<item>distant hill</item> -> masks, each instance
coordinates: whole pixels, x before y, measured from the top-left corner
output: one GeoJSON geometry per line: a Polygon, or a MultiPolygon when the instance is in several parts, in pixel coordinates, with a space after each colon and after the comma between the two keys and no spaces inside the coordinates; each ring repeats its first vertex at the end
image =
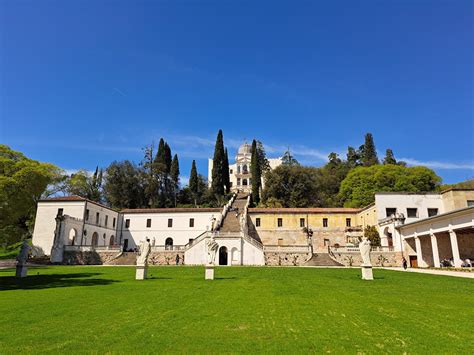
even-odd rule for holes
{"type": "Polygon", "coordinates": [[[451,188],[473,189],[474,189],[474,179],[469,179],[471,180],[468,180],[454,184],[450,184],[443,185],[441,186],[441,190],[445,190],[451,188]]]}

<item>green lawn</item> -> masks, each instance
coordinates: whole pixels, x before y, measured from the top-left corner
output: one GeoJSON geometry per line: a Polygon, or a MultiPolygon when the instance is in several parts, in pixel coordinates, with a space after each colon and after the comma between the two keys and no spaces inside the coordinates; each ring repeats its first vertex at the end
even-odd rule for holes
{"type": "Polygon", "coordinates": [[[13,270],[0,270],[0,304],[3,310],[0,320],[0,353],[35,352],[103,352],[122,353],[162,352],[266,352],[405,353],[459,353],[472,354],[474,347],[474,281],[469,279],[382,270],[374,269],[375,281],[360,281],[358,269],[282,268],[217,268],[215,281],[205,281],[203,267],[153,267],[149,269],[150,280],[134,281],[134,267],[110,267],[62,266],[30,269],[28,278],[16,282],[13,270]]]}

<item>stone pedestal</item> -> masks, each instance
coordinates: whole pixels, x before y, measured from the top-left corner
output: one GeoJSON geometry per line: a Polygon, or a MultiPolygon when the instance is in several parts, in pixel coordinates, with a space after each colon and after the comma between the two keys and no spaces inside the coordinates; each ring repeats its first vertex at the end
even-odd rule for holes
{"type": "Polygon", "coordinates": [[[147,279],[147,276],[148,266],[142,265],[137,265],[136,270],[136,280],[142,280],[147,279]]]}
{"type": "Polygon", "coordinates": [[[21,278],[26,277],[27,275],[27,267],[24,265],[17,265],[16,268],[16,277],[21,278]]]}
{"type": "Polygon", "coordinates": [[[213,280],[214,278],[214,265],[206,265],[205,270],[205,280],[213,280]]]}
{"type": "Polygon", "coordinates": [[[365,280],[373,280],[373,275],[372,266],[366,266],[362,265],[361,269],[362,273],[362,279],[365,280]]]}

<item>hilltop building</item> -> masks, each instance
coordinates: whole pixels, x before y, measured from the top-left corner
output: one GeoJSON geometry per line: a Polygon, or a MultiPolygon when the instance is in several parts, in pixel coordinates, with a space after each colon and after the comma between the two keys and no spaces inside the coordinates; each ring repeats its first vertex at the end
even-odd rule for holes
{"type": "MultiPolygon", "coordinates": [[[[238,192],[244,192],[248,193],[251,192],[252,179],[251,176],[250,169],[252,150],[252,145],[245,143],[239,147],[234,164],[229,164],[230,186],[231,191],[238,192]]],[[[269,160],[270,169],[273,169],[282,164],[282,158],[270,158],[269,160]]],[[[210,187],[212,183],[212,177],[213,159],[208,159],[208,183],[210,187]]]]}

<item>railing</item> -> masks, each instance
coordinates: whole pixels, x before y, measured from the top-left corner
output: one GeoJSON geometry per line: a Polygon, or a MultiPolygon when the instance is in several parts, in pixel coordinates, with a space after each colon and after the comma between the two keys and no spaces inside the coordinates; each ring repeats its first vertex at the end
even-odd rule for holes
{"type": "Polygon", "coordinates": [[[186,250],[200,242],[202,240],[206,238],[210,232],[209,231],[205,231],[197,237],[195,238],[191,241],[187,243],[184,247],[185,251],[186,250]]]}
{"type": "Polygon", "coordinates": [[[183,251],[187,248],[186,247],[185,245],[160,245],[156,246],[152,246],[151,248],[151,251],[183,251]]]}
{"type": "Polygon", "coordinates": [[[118,252],[122,250],[122,248],[120,245],[104,246],[84,245],[64,245],[64,250],[67,251],[95,251],[99,252],[104,251],[111,251],[118,252]]]}
{"type": "Polygon", "coordinates": [[[273,245],[269,245],[267,246],[263,246],[263,250],[266,252],[291,253],[289,252],[298,253],[311,253],[311,249],[310,246],[306,245],[294,246],[283,246],[273,245]]]}

